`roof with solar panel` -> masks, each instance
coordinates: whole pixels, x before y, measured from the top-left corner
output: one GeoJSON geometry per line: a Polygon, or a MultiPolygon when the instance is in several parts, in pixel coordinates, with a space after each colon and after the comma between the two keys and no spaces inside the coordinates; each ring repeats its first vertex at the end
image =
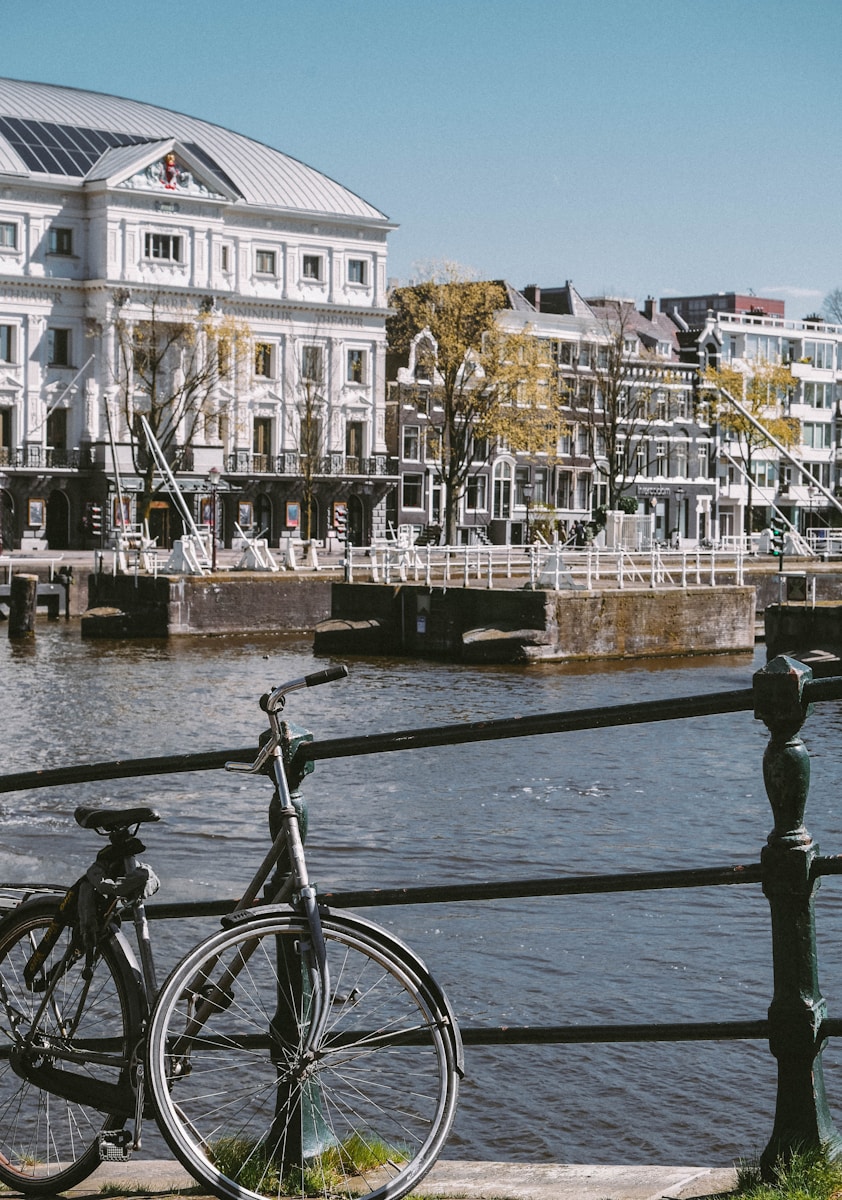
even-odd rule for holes
{"type": "Polygon", "coordinates": [[[78,89],[2,78],[0,82],[0,178],[59,180],[83,185],[99,182],[111,183],[140,164],[142,168],[174,151],[181,165],[184,161],[208,192],[235,203],[302,213],[384,222],[388,220],[383,213],[329,177],[278,150],[211,123],[145,103],[78,89]]]}

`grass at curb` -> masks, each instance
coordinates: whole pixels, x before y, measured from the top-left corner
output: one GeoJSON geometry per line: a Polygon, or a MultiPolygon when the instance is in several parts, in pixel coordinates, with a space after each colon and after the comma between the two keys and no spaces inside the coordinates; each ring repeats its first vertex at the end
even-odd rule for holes
{"type": "Polygon", "coordinates": [[[775,1164],[772,1181],[762,1181],[758,1163],[739,1163],[737,1171],[737,1190],[730,1194],[743,1200],[842,1200],[842,1162],[831,1160],[825,1152],[817,1150],[797,1153],[788,1161],[775,1164]]]}

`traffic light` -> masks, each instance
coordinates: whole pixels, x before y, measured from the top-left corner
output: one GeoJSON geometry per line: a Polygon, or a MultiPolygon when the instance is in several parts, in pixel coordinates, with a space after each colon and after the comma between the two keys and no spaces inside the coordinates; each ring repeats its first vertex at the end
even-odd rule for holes
{"type": "Polygon", "coordinates": [[[102,533],[102,504],[88,504],[88,529],[92,537],[99,538],[102,533]]]}
{"type": "Polygon", "coordinates": [[[784,540],[785,534],[783,528],[772,526],[770,529],[769,553],[776,557],[783,557],[784,551],[784,540]]]}
{"type": "Polygon", "coordinates": [[[335,502],[333,506],[333,523],[336,533],[339,538],[344,538],[347,530],[347,504],[344,502],[335,502]]]}

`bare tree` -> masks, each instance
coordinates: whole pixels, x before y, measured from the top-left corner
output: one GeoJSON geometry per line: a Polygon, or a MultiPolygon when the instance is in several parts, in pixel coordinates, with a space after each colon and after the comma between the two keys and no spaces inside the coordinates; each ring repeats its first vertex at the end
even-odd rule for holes
{"type": "Polygon", "coordinates": [[[209,300],[198,311],[167,307],[158,294],[153,294],[138,318],[130,317],[120,308],[114,322],[117,360],[114,370],[123,422],[131,444],[134,468],[143,481],[139,516],[145,520],[157,489],[154,460],[150,454],[139,418],[143,415],[168,462],[176,471],[188,465],[189,451],[201,425],[219,419],[219,391],[226,383],[236,390],[237,377],[246,358],[251,334],[246,324],[235,317],[218,314],[209,300]]]}
{"type": "Polygon", "coordinates": [[[659,414],[656,395],[659,385],[669,383],[669,362],[649,352],[630,348],[637,340],[633,328],[635,310],[629,302],[607,301],[603,314],[598,318],[592,339],[583,341],[576,368],[566,388],[568,402],[586,433],[589,453],[597,473],[607,484],[607,507],[613,511],[649,461],[652,427],[659,414]]]}
{"type": "Polygon", "coordinates": [[[842,288],[835,288],[826,296],[823,302],[822,311],[825,318],[837,324],[842,324],[842,288]]]}

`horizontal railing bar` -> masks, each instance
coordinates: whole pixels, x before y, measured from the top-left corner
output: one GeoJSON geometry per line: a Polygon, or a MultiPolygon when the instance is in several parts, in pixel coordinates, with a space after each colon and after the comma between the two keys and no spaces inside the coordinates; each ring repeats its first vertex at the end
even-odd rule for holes
{"type": "MultiPolygon", "coordinates": [[[[380,753],[389,751],[494,740],[681,719],[751,710],[753,706],[753,689],[742,689],[702,695],[586,709],[480,721],[302,743],[293,761],[303,762],[380,753]]],[[[226,750],[113,761],[43,769],[0,776],[0,793],[125,778],[223,768],[226,761],[249,762],[255,757],[253,746],[226,750]]],[[[805,703],[842,698],[842,676],[810,682],[804,686],[805,703]]]]}
{"type": "Polygon", "coordinates": [[[319,902],[340,908],[442,903],[467,901],[656,890],[756,883],[762,880],[762,867],[758,864],[650,872],[609,874],[578,877],[561,877],[448,885],[350,891],[319,891],[319,902]]]}
{"type": "Polygon", "coordinates": [[[569,732],[722,714],[753,709],[753,690],[749,688],[703,695],[584,709],[574,712],[556,712],[526,716],[518,716],[378,734],[363,735],[301,743],[292,763],[371,754],[391,751],[521,737],[558,732],[569,732]]]}
{"type": "MultiPolygon", "coordinates": [[[[648,872],[624,873],[576,877],[552,877],[507,881],[491,881],[471,884],[335,891],[320,891],[318,897],[321,904],[337,908],[374,907],[536,897],[640,891],[758,883],[763,877],[760,863],[754,864],[648,872]]],[[[160,903],[148,906],[147,912],[150,919],[173,919],[182,917],[221,916],[233,911],[236,899],[207,901],[160,903]]]]}
{"type": "Polygon", "coordinates": [[[644,1024],[561,1026],[535,1026],[459,1027],[464,1045],[551,1044],[600,1043],[637,1043],[691,1041],[721,1041],[766,1039],[769,1035],[769,1025],[766,1019],[750,1021],[644,1024]]]}

